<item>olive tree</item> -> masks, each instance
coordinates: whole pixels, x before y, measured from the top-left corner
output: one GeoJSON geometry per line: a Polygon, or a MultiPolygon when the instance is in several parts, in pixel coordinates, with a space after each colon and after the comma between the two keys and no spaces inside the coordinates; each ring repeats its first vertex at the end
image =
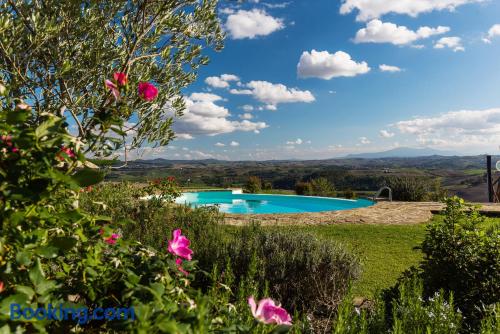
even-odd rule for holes
{"type": "MultiPolygon", "coordinates": [[[[136,1],[114,0],[97,1],[87,0],[9,0],[0,2],[0,79],[9,90],[7,96],[21,99],[32,108],[34,115],[49,113],[65,117],[77,130],[77,136],[87,151],[98,155],[106,154],[123,145],[126,136],[131,139],[127,144],[133,149],[147,142],[156,145],[166,145],[174,136],[171,126],[174,116],[181,115],[185,105],[180,91],[195,80],[199,67],[208,63],[208,58],[202,53],[205,48],[221,49],[224,35],[217,17],[217,0],[144,0],[136,1]],[[113,91],[103,84],[117,72],[126,74],[127,84],[120,88],[119,94],[127,98],[113,98],[113,91]],[[159,93],[153,103],[141,99],[136,87],[141,82],[149,82],[158,88],[159,93]]],[[[7,99],[2,98],[1,102],[4,108],[7,99]]]]}

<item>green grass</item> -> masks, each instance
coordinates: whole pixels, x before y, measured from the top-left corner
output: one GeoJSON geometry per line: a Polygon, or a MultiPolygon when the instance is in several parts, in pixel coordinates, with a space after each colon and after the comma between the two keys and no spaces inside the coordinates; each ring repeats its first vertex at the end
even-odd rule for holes
{"type": "Polygon", "coordinates": [[[362,277],[354,283],[353,292],[355,296],[373,297],[378,290],[392,286],[403,271],[413,265],[417,265],[422,257],[421,251],[413,249],[421,243],[425,235],[425,224],[413,225],[351,225],[344,224],[340,225],[313,226],[301,227],[291,227],[292,230],[302,231],[312,233],[318,237],[343,243],[361,257],[363,268],[362,277]]]}

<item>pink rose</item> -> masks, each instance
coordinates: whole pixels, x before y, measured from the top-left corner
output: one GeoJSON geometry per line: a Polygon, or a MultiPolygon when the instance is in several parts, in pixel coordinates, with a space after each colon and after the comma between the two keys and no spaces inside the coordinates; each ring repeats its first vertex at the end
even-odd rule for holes
{"type": "Polygon", "coordinates": [[[273,300],[268,298],[260,300],[257,307],[253,296],[248,298],[248,302],[251,309],[252,314],[256,320],[266,324],[288,325],[292,325],[291,321],[292,321],[291,317],[285,309],[279,306],[277,306],[273,300]]]}
{"type": "Polygon", "coordinates": [[[147,101],[151,101],[155,99],[157,97],[158,93],[158,89],[152,84],[148,82],[140,82],[138,85],[138,90],[139,96],[143,99],[147,101]]]}
{"type": "Polygon", "coordinates": [[[173,239],[168,241],[168,251],[172,254],[185,259],[189,260],[193,259],[192,258],[193,251],[189,248],[190,244],[190,240],[185,237],[186,236],[181,235],[181,229],[177,229],[173,231],[173,239]]]}

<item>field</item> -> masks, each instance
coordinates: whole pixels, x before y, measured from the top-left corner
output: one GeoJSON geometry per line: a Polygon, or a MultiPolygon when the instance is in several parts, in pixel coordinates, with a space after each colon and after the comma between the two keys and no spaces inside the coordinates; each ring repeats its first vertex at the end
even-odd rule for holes
{"type": "Polygon", "coordinates": [[[470,201],[479,202],[487,202],[485,156],[456,157],[430,156],[417,158],[341,159],[320,160],[312,161],[265,161],[261,162],[249,161],[225,161],[211,160],[189,161],[178,161],[158,159],[154,160],[138,160],[129,162],[127,167],[113,171],[107,175],[107,180],[126,180],[134,182],[142,182],[160,177],[175,176],[182,186],[188,188],[217,188],[242,187],[250,176],[258,176],[263,183],[267,183],[280,192],[288,193],[293,192],[296,183],[319,177],[326,177],[335,187],[341,197],[344,190],[353,190],[361,196],[365,196],[377,191],[387,178],[395,176],[407,176],[424,178],[433,182],[438,181],[451,194],[456,194],[470,201]]]}

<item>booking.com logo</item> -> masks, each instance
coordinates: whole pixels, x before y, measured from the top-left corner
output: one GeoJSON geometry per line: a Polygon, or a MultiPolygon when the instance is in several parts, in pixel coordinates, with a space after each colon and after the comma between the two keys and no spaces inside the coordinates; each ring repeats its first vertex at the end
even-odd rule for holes
{"type": "Polygon", "coordinates": [[[80,307],[76,308],[63,306],[63,303],[55,307],[49,303],[47,308],[40,307],[35,309],[28,307],[22,307],[18,304],[14,303],[10,305],[10,320],[17,320],[22,319],[29,320],[33,319],[40,320],[46,320],[65,321],[70,320],[78,322],[80,324],[85,324],[92,320],[103,320],[107,321],[118,320],[135,320],[135,313],[133,307],[123,308],[107,308],[97,307],[90,312],[87,307],[80,307]]]}

